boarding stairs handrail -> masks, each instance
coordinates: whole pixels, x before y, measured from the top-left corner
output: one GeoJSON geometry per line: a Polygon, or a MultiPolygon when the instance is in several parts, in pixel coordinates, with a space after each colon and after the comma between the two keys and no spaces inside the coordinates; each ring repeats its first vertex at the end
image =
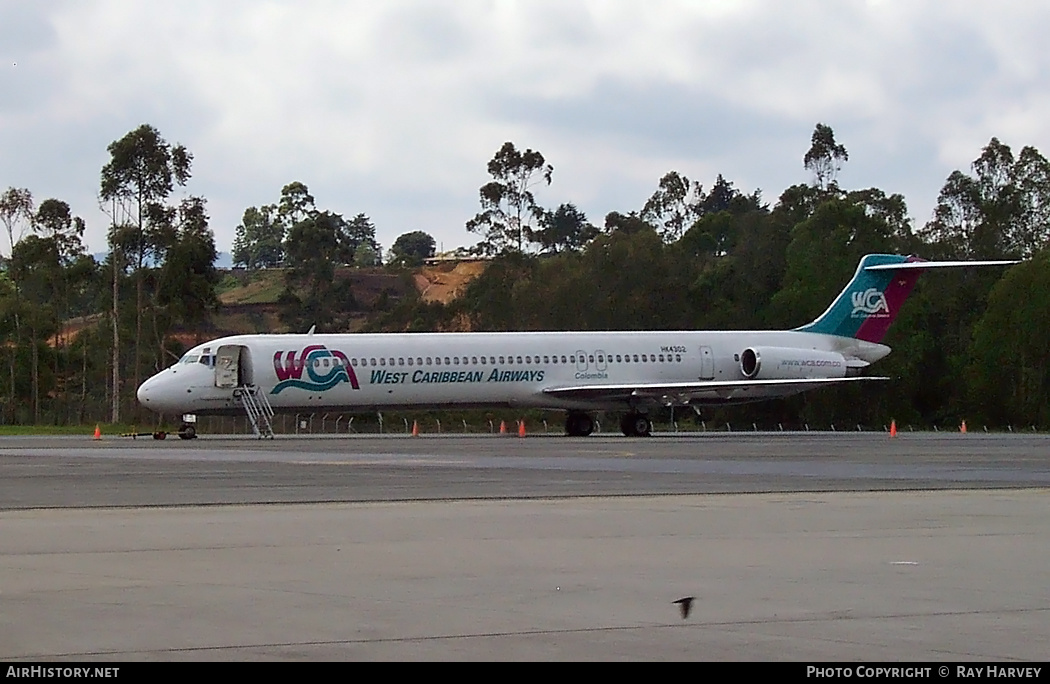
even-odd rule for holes
{"type": "Polygon", "coordinates": [[[271,419],[275,415],[264,392],[260,392],[255,385],[246,385],[237,388],[236,394],[241,400],[255,435],[259,438],[274,438],[274,434],[271,419]]]}

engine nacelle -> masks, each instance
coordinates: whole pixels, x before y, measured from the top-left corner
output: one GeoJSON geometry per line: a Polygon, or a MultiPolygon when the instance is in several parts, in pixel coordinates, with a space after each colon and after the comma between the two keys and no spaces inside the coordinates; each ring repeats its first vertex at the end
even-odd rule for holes
{"type": "Polygon", "coordinates": [[[796,379],[819,378],[839,378],[847,376],[847,360],[843,355],[834,352],[805,349],[770,347],[752,347],[744,350],[740,356],[740,369],[743,376],[749,379],[796,379]]]}

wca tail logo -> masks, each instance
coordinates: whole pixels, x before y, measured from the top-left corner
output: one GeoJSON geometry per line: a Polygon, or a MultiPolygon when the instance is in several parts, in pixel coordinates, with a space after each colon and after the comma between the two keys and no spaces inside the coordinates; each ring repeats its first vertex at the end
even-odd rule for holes
{"type": "Polygon", "coordinates": [[[873,287],[863,292],[853,292],[851,296],[853,308],[852,317],[855,318],[872,316],[882,318],[890,315],[890,310],[884,293],[873,287]]]}
{"type": "Polygon", "coordinates": [[[311,391],[326,391],[343,382],[347,382],[356,390],[360,388],[354,369],[350,366],[347,356],[341,351],[329,350],[321,344],[305,347],[296,359],[296,351],[277,351],[273,358],[274,369],[279,381],[270,393],[275,395],[288,388],[296,388],[311,391]],[[309,379],[302,379],[304,368],[309,379]]]}

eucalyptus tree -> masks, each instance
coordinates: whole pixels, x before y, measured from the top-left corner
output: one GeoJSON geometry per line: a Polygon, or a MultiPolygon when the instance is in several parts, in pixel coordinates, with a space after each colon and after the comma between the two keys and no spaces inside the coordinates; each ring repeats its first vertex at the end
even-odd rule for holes
{"type": "MultiPolygon", "coordinates": [[[[15,247],[32,223],[34,208],[33,194],[27,189],[10,187],[0,197],[0,220],[3,224],[9,238],[10,252],[13,256],[15,247]]],[[[20,294],[17,279],[11,278],[13,300],[7,308],[7,318],[12,324],[7,331],[13,334],[13,345],[9,346],[9,404],[13,406],[15,394],[15,377],[16,355],[21,336],[21,308],[20,294]]]]}
{"type": "Polygon", "coordinates": [[[1016,158],[1010,147],[993,137],[971,165],[972,176],[957,170],[950,174],[940,192],[933,219],[923,228],[925,237],[942,245],[954,255],[988,258],[1003,257],[1025,258],[1041,249],[1050,238],[1050,162],[1034,147],[1025,147],[1016,158]]]}
{"type": "MultiPolygon", "coordinates": [[[[108,146],[110,161],[101,169],[100,200],[110,204],[112,224],[110,245],[115,248],[119,247],[134,269],[136,288],[136,328],[134,350],[133,379],[137,388],[140,378],[144,269],[147,260],[156,247],[156,231],[163,228],[163,222],[157,220],[165,215],[161,209],[176,185],[184,186],[190,177],[192,156],[183,145],[169,145],[154,127],[144,124],[108,146]]],[[[120,391],[116,368],[119,362],[119,335],[114,327],[114,395],[120,391]]],[[[114,294],[117,289],[117,273],[114,271],[114,294]]],[[[115,267],[124,262],[123,258],[114,260],[115,267]]],[[[119,410],[115,401],[114,421],[119,410]]],[[[118,317],[114,308],[114,326],[118,317]]]]}
{"type": "Polygon", "coordinates": [[[811,138],[811,147],[804,156],[804,167],[814,174],[815,186],[822,190],[833,190],[837,187],[836,178],[843,162],[848,161],[849,157],[846,148],[841,144],[836,142],[832,128],[822,123],[817,123],[811,138]]]}
{"type": "Polygon", "coordinates": [[[9,187],[0,197],[0,223],[3,223],[9,239],[9,245],[12,252],[16,243],[21,239],[25,232],[31,225],[34,212],[34,203],[32,194],[28,189],[9,187]],[[17,230],[18,239],[14,238],[17,230]]]}
{"type": "Polygon", "coordinates": [[[704,196],[702,186],[675,171],[670,171],[660,179],[658,189],[647,201],[640,214],[641,219],[659,227],[659,231],[665,242],[673,242],[680,238],[684,232],[700,215],[700,209],[704,196]]]}
{"type": "Polygon", "coordinates": [[[527,149],[523,152],[519,151],[512,142],[506,142],[496,153],[486,168],[493,179],[479,189],[481,211],[466,224],[467,231],[482,235],[481,249],[490,254],[511,250],[522,252],[526,242],[532,239],[532,221],[542,215],[542,209],[536,202],[532,189],[543,181],[549,186],[552,179],[553,168],[540,152],[527,149]]]}

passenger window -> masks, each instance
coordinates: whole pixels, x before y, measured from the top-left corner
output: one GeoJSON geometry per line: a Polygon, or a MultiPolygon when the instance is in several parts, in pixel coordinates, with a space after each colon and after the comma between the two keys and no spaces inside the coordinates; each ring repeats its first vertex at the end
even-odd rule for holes
{"type": "Polygon", "coordinates": [[[490,364],[495,365],[496,363],[496,357],[492,356],[494,357],[489,357],[490,363],[490,364]]]}
{"type": "Polygon", "coordinates": [[[545,355],[543,358],[543,363],[545,364],[549,364],[549,357],[545,355]]]}
{"type": "Polygon", "coordinates": [[[527,363],[531,363],[531,358],[530,356],[526,356],[525,358],[525,362],[527,363]]]}
{"type": "Polygon", "coordinates": [[[426,357],[426,364],[428,365],[432,365],[432,357],[426,357]]]}
{"type": "Polygon", "coordinates": [[[561,363],[566,363],[566,358],[565,356],[561,356],[561,363]]]}
{"type": "Polygon", "coordinates": [[[500,356],[499,358],[499,362],[500,364],[504,364],[505,362],[505,358],[504,356],[500,356]]]}
{"type": "Polygon", "coordinates": [[[385,366],[386,365],[385,362],[386,361],[384,358],[380,358],[380,364],[381,366],[385,366]]]}
{"type": "MultiPolygon", "coordinates": [[[[633,354],[633,360],[635,363],[639,362],[639,357],[636,353],[634,356],[633,354]]],[[[643,358],[644,360],[644,356],[643,354],[643,358]]]]}
{"type": "Polygon", "coordinates": [[[478,362],[478,361],[477,357],[471,357],[471,363],[476,365],[478,362]]]}
{"type": "Polygon", "coordinates": [[[659,355],[659,360],[660,362],[664,362],[664,355],[662,354],[659,355]]]}
{"type": "Polygon", "coordinates": [[[681,356],[680,354],[676,354],[675,357],[675,361],[677,362],[681,362],[681,356]]]}
{"type": "Polygon", "coordinates": [[[409,366],[413,366],[414,364],[412,356],[411,358],[410,356],[407,360],[409,366]]]}
{"type": "Polygon", "coordinates": [[[518,364],[522,364],[523,363],[521,355],[517,357],[517,362],[518,364]]]}
{"type": "Polygon", "coordinates": [[[593,354],[591,355],[589,355],[588,358],[589,363],[594,363],[595,359],[593,354]]]}
{"type": "Polygon", "coordinates": [[[398,365],[401,366],[405,365],[404,359],[403,357],[399,357],[398,360],[398,365]]]}
{"type": "Polygon", "coordinates": [[[445,365],[451,365],[449,357],[444,357],[444,361],[445,365]]]}
{"type": "Polygon", "coordinates": [[[416,365],[422,366],[423,365],[423,361],[421,357],[417,357],[416,360],[416,365]]]}
{"type": "Polygon", "coordinates": [[[434,362],[435,360],[435,365],[441,365],[442,363],[442,361],[440,357],[435,357],[434,362]]]}

